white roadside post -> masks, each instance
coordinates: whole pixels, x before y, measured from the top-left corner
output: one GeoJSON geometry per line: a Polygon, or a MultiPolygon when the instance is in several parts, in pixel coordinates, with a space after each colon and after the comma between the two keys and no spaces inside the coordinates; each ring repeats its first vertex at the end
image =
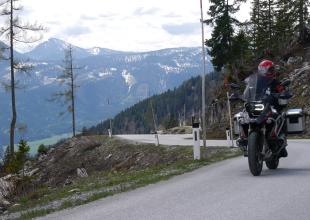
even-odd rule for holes
{"type": "Polygon", "coordinates": [[[231,133],[229,128],[226,128],[226,135],[228,146],[231,146],[231,133]]]}
{"type": "Polygon", "coordinates": [[[155,141],[156,141],[155,145],[158,146],[159,146],[159,137],[157,131],[155,131],[155,141]]]}
{"type": "Polygon", "coordinates": [[[193,116],[192,121],[193,138],[193,146],[194,160],[199,160],[201,159],[200,146],[200,124],[199,122],[195,122],[195,118],[193,116]]]}
{"type": "Polygon", "coordinates": [[[112,138],[112,133],[111,129],[108,129],[108,133],[110,138],[112,138]]]}
{"type": "Polygon", "coordinates": [[[153,105],[151,100],[151,103],[150,101],[152,113],[154,127],[155,133],[155,145],[158,146],[159,146],[159,138],[157,128],[155,116],[153,105]]]}
{"type": "Polygon", "coordinates": [[[231,112],[230,99],[229,92],[227,92],[227,98],[228,112],[230,124],[230,136],[231,144],[227,145],[233,147],[234,147],[233,132],[233,128],[232,121],[231,112]]]}

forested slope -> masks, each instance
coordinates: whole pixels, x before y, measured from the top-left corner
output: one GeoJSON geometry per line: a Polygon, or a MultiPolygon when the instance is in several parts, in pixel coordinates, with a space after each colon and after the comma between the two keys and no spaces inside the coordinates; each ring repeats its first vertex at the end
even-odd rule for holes
{"type": "MultiPolygon", "coordinates": [[[[160,129],[173,127],[184,121],[184,108],[185,110],[185,118],[187,123],[190,123],[191,117],[193,115],[199,116],[201,109],[201,77],[196,77],[186,81],[179,87],[168,91],[162,94],[153,96],[140,102],[118,114],[113,120],[113,133],[117,134],[138,133],[149,133],[154,130],[154,126],[152,112],[152,107],[153,105],[156,123],[159,128],[160,129]]],[[[206,77],[206,91],[207,103],[212,102],[212,91],[215,86],[222,87],[217,84],[220,80],[220,74],[214,75],[214,81],[210,75],[206,77]]],[[[88,129],[84,128],[83,133],[102,134],[107,134],[107,130],[110,126],[110,120],[106,120],[88,129]]]]}

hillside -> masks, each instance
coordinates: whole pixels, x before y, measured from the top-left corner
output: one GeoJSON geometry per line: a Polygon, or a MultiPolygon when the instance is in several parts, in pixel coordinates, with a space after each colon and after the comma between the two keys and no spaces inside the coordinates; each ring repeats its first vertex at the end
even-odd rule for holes
{"type": "MultiPolygon", "coordinates": [[[[81,130],[83,126],[91,126],[99,121],[115,115],[122,110],[152,95],[161,93],[180,85],[183,81],[201,73],[200,48],[175,48],[146,52],[126,52],[110,50],[105,48],[94,48],[86,49],[73,46],[74,65],[82,68],[75,71],[77,85],[79,86],[76,96],[76,105],[77,129],[81,130]]],[[[15,52],[18,59],[33,65],[33,71],[28,75],[17,73],[17,80],[21,89],[17,90],[17,97],[18,127],[27,127],[26,133],[18,132],[16,139],[23,138],[30,140],[35,140],[70,132],[71,118],[69,114],[59,117],[59,113],[66,110],[56,103],[48,102],[54,92],[58,91],[62,88],[57,81],[57,76],[61,74],[64,56],[64,50],[68,43],[54,38],[40,44],[30,52],[23,54],[15,52]]],[[[7,144],[8,136],[8,129],[10,122],[10,95],[2,89],[0,93],[0,106],[1,110],[0,123],[0,145],[7,144]]],[[[0,61],[0,81],[7,82],[10,78],[7,69],[9,64],[4,60],[0,61]]],[[[212,70],[212,65],[208,61],[208,69],[212,70]]]]}
{"type": "MultiPolygon", "coordinates": [[[[147,133],[154,132],[151,110],[151,103],[153,104],[157,122],[159,129],[164,129],[179,126],[184,117],[184,104],[186,111],[186,117],[187,125],[190,125],[191,115],[200,115],[201,103],[201,77],[196,77],[185,82],[178,88],[147,99],[131,107],[117,115],[113,120],[113,131],[115,134],[138,133],[147,133]]],[[[307,132],[303,135],[310,136],[310,86],[309,82],[310,78],[310,64],[308,61],[310,57],[310,49],[301,44],[296,44],[286,49],[286,54],[280,54],[274,58],[275,62],[279,67],[278,75],[280,79],[288,78],[292,81],[291,90],[293,97],[290,101],[289,108],[303,108],[305,113],[307,132]]],[[[207,135],[211,138],[225,138],[225,130],[229,125],[229,120],[227,108],[227,104],[226,91],[233,92],[223,85],[223,80],[217,81],[217,86],[210,87],[210,76],[207,79],[207,113],[206,117],[207,121],[207,135]]],[[[94,134],[107,134],[107,131],[110,126],[109,119],[92,127],[84,130],[84,132],[94,134]]],[[[243,106],[241,102],[232,102],[232,113],[235,114],[242,110],[243,106]]],[[[256,66],[254,65],[247,75],[255,71],[256,66]]]]}
{"type": "MultiPolygon", "coordinates": [[[[201,77],[196,77],[186,81],[179,87],[168,91],[162,94],[153,96],[138,103],[115,116],[113,120],[113,134],[140,133],[147,133],[154,132],[154,127],[152,113],[152,106],[153,106],[156,117],[157,126],[161,129],[171,128],[180,124],[178,123],[184,123],[184,107],[185,109],[185,114],[186,124],[191,124],[191,117],[194,115],[198,116],[200,114],[201,104],[201,77]]],[[[214,81],[211,80],[211,75],[206,76],[206,91],[207,103],[212,102],[212,90],[219,88],[218,82],[220,81],[220,75],[214,75],[214,81]]],[[[84,133],[97,134],[107,134],[107,130],[110,126],[110,121],[106,120],[95,126],[88,129],[84,128],[84,133]]]]}

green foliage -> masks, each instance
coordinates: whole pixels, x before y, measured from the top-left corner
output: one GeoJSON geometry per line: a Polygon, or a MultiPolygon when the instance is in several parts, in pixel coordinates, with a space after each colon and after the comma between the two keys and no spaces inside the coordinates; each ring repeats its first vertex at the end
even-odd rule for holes
{"type": "Polygon", "coordinates": [[[173,115],[169,115],[163,122],[163,126],[166,128],[164,129],[168,129],[173,128],[178,126],[178,121],[174,114],[171,114],[173,115]]]}
{"type": "Polygon", "coordinates": [[[305,25],[309,20],[308,8],[310,1],[308,0],[298,0],[294,1],[288,0],[253,0],[252,4],[251,21],[251,42],[257,58],[271,58],[264,52],[267,50],[272,51],[273,55],[286,50],[289,43],[297,30],[301,34],[302,31],[305,25]]]}
{"type": "Polygon", "coordinates": [[[8,153],[8,148],[7,148],[4,160],[4,164],[5,170],[7,173],[16,173],[22,169],[24,165],[25,162],[29,156],[28,154],[30,150],[30,148],[25,140],[20,140],[18,147],[18,151],[14,153],[14,154],[12,157],[10,153],[8,153]]]}
{"type": "Polygon", "coordinates": [[[232,47],[232,54],[234,58],[234,66],[240,70],[244,67],[244,65],[253,59],[253,54],[250,48],[250,37],[246,32],[244,29],[240,29],[237,35],[233,38],[232,47]]]}
{"type": "Polygon", "coordinates": [[[235,25],[239,24],[239,21],[232,16],[239,10],[240,3],[244,0],[237,0],[230,4],[229,5],[229,1],[223,0],[210,0],[211,5],[208,14],[212,17],[205,22],[215,27],[213,31],[211,39],[207,40],[206,44],[210,49],[209,53],[212,57],[212,62],[214,66],[217,71],[221,71],[223,67],[225,67],[227,63],[232,63],[234,58],[232,48],[233,39],[234,35],[234,29],[235,25]]]}
{"type": "Polygon", "coordinates": [[[41,155],[47,154],[48,148],[43,144],[41,144],[38,148],[38,154],[41,155]]]}

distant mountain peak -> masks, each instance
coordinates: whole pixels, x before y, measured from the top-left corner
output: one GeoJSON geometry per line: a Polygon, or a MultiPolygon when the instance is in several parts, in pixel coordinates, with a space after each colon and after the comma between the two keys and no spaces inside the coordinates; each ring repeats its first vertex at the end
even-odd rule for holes
{"type": "MultiPolygon", "coordinates": [[[[37,60],[63,60],[64,54],[64,50],[68,47],[69,43],[60,39],[54,38],[47,39],[49,40],[43,42],[36,47],[34,49],[27,53],[25,53],[25,55],[32,59],[37,60]]],[[[90,55],[86,49],[83,49],[76,46],[72,45],[75,55],[80,58],[84,58],[90,56],[90,55]]]]}

